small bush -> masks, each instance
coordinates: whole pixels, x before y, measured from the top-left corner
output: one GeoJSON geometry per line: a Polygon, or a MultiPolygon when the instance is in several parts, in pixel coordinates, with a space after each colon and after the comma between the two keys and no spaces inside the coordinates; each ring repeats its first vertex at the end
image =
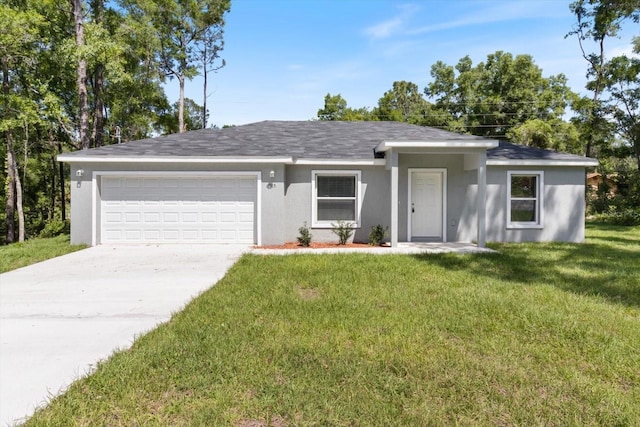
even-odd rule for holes
{"type": "Polygon", "coordinates": [[[350,223],[342,221],[338,221],[337,225],[332,223],[333,228],[332,232],[338,236],[339,241],[339,245],[345,245],[351,236],[353,232],[353,225],[350,223]]]}
{"type": "Polygon", "coordinates": [[[300,237],[298,235],[297,240],[300,245],[304,247],[309,247],[312,240],[312,234],[311,234],[309,229],[307,226],[306,221],[303,226],[299,228],[300,237]]]}
{"type": "Polygon", "coordinates": [[[640,225],[640,209],[634,208],[626,208],[628,209],[615,210],[611,210],[607,212],[596,215],[595,218],[598,221],[610,224],[615,225],[629,226],[640,225]]]}
{"type": "Polygon", "coordinates": [[[379,246],[387,235],[388,227],[384,227],[379,224],[371,227],[371,230],[369,234],[369,244],[372,246],[379,246]]]}
{"type": "Polygon", "coordinates": [[[39,234],[39,237],[44,238],[49,238],[64,234],[69,234],[70,230],[70,224],[69,220],[64,221],[57,219],[53,219],[47,223],[39,234]]]}

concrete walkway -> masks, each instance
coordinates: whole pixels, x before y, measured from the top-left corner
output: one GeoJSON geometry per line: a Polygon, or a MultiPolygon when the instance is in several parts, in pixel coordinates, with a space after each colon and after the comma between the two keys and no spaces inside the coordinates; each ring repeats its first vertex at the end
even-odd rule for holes
{"type": "Polygon", "coordinates": [[[337,247],[325,248],[309,248],[289,249],[266,249],[254,248],[251,253],[263,255],[287,255],[294,254],[359,253],[364,253],[380,255],[391,254],[414,254],[465,253],[492,253],[497,252],[491,249],[479,247],[472,243],[448,242],[401,242],[394,248],[389,247],[341,248],[337,247]]]}
{"type": "Polygon", "coordinates": [[[0,275],[0,426],[10,425],[23,421],[37,408],[62,391],[76,379],[92,371],[97,362],[110,356],[114,350],[128,348],[137,337],[167,320],[193,298],[216,283],[243,253],[250,250],[246,246],[206,245],[148,245],[144,246],[97,246],[0,275]]]}

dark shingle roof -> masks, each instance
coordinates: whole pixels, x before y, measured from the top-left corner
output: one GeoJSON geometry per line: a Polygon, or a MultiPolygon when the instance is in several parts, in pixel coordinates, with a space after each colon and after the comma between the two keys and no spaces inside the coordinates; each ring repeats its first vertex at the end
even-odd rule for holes
{"type": "MultiPolygon", "coordinates": [[[[225,129],[206,129],[107,146],[64,154],[63,160],[70,160],[76,157],[115,158],[158,157],[228,157],[232,158],[253,157],[289,157],[307,159],[374,159],[374,147],[382,142],[423,141],[443,141],[486,142],[486,138],[454,133],[434,128],[395,122],[292,121],[264,121],[225,129]]],[[[495,160],[525,159],[530,160],[577,160],[586,158],[578,156],[500,142],[500,146],[487,151],[488,158],[495,160]]]]}
{"type": "Polygon", "coordinates": [[[487,158],[493,160],[542,160],[565,161],[589,160],[587,158],[571,154],[563,153],[531,147],[518,145],[502,141],[500,141],[499,146],[491,149],[487,150],[487,158]]]}
{"type": "Polygon", "coordinates": [[[480,137],[458,134],[437,129],[396,122],[352,122],[330,121],[265,121],[240,126],[215,130],[207,129],[135,141],[76,152],[70,155],[89,156],[113,156],[117,157],[130,156],[158,157],[175,156],[183,157],[187,156],[204,157],[212,156],[233,157],[291,156],[297,158],[320,159],[373,159],[373,149],[383,141],[479,140],[484,140],[480,137]]]}

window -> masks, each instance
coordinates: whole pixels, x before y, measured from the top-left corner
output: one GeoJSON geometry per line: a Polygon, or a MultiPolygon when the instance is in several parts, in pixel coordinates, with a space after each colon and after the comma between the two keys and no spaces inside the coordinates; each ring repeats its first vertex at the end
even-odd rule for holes
{"type": "Polygon", "coordinates": [[[544,181],[542,171],[509,171],[507,174],[508,187],[507,208],[507,228],[542,228],[543,202],[542,198],[544,181]]]}
{"type": "Polygon", "coordinates": [[[351,222],[354,226],[358,226],[360,215],[360,171],[312,171],[312,183],[313,215],[312,226],[317,227],[331,227],[331,224],[340,221],[351,222]]]}

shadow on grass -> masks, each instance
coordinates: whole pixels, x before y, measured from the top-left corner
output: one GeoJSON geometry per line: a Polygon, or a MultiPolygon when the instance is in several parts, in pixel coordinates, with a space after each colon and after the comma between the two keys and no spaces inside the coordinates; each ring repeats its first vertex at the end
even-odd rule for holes
{"type": "Polygon", "coordinates": [[[491,246],[500,253],[492,254],[480,254],[460,256],[449,254],[437,255],[416,255],[417,259],[438,265],[452,271],[461,270],[470,273],[475,277],[486,279],[525,285],[550,285],[566,291],[581,295],[599,296],[616,303],[634,307],[640,307],[640,250],[631,246],[637,244],[638,240],[616,238],[602,238],[603,242],[577,244],[555,243],[497,244],[491,246]],[[610,242],[619,242],[613,247],[610,242]]]}

